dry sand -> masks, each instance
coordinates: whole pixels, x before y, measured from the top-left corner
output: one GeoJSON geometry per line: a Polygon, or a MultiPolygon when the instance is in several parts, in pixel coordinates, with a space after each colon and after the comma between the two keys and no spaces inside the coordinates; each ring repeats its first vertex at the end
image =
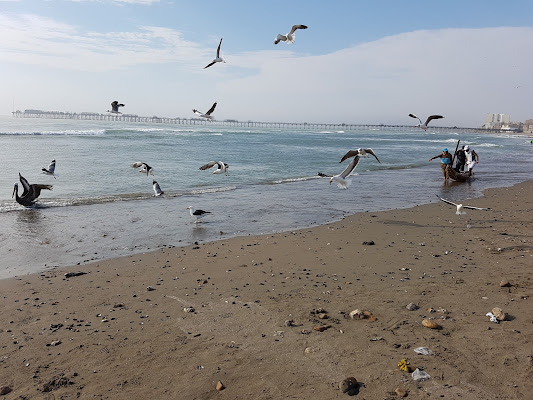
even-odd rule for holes
{"type": "Polygon", "coordinates": [[[406,390],[408,399],[533,399],[533,319],[531,270],[533,266],[533,181],[512,187],[488,190],[483,198],[468,200],[469,206],[492,207],[493,211],[468,211],[467,216],[457,216],[453,207],[441,202],[409,209],[353,215],[333,224],[281,234],[238,238],[180,248],[167,248],[148,253],[1,281],[0,385],[12,389],[5,399],[332,399],[349,397],[338,386],[347,377],[357,378],[356,399],[397,399],[396,388],[406,390]],[[409,372],[401,371],[397,364],[403,359],[431,375],[429,381],[414,382],[409,372]],[[497,325],[485,315],[495,307],[501,307],[509,317],[497,325]],[[373,318],[351,319],[348,314],[355,309],[371,312],[373,318]],[[424,319],[434,320],[441,329],[428,329],[421,324],[424,319]],[[419,355],[413,350],[423,345],[435,354],[419,355]],[[410,312],[405,305],[413,302],[420,308],[410,312]],[[66,279],[65,272],[85,272],[66,279]],[[511,286],[500,287],[501,280],[508,280],[511,286]],[[218,380],[226,387],[216,391],[218,380]]]}

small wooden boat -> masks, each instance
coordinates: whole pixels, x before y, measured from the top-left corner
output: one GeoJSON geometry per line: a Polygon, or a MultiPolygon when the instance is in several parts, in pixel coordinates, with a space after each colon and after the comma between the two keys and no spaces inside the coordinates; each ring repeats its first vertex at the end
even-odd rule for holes
{"type": "Polygon", "coordinates": [[[448,180],[449,179],[451,179],[458,182],[465,182],[469,181],[474,177],[471,175],[467,172],[460,172],[453,169],[453,166],[456,154],[459,146],[460,140],[458,140],[455,151],[453,156],[451,165],[448,165],[446,171],[448,180]]]}

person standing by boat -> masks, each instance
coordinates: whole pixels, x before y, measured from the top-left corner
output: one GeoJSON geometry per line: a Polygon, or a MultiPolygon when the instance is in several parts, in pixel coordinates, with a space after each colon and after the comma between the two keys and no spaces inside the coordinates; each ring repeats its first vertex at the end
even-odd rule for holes
{"type": "Polygon", "coordinates": [[[461,149],[456,152],[455,154],[457,158],[456,167],[455,165],[454,169],[456,172],[464,172],[464,169],[466,161],[465,146],[463,145],[461,149]]]}
{"type": "Polygon", "coordinates": [[[440,154],[433,157],[429,159],[430,163],[433,159],[440,158],[441,164],[441,169],[443,172],[444,179],[447,181],[448,179],[447,168],[448,166],[452,167],[452,157],[451,153],[449,153],[447,148],[442,149],[444,150],[440,154]]]}
{"type": "Polygon", "coordinates": [[[473,167],[479,162],[479,157],[477,153],[467,145],[464,148],[464,150],[466,158],[466,168],[467,166],[469,176],[471,176],[473,167]]]}

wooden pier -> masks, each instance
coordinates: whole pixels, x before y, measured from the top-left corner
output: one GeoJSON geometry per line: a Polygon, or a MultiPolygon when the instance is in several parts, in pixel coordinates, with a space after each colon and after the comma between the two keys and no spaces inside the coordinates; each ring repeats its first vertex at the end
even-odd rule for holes
{"type": "MultiPolygon", "coordinates": [[[[128,114],[99,113],[85,112],[78,113],[53,111],[30,110],[18,111],[12,111],[13,117],[18,118],[68,119],[79,120],[112,121],[139,123],[190,125],[221,126],[229,127],[260,128],[298,129],[329,130],[341,131],[348,130],[394,130],[401,131],[413,129],[414,125],[361,124],[345,123],[318,123],[296,122],[271,122],[224,120],[209,120],[202,118],[183,118],[177,117],[173,118],[153,116],[151,117],[128,114]]],[[[500,130],[479,128],[457,127],[443,127],[433,126],[429,128],[433,131],[476,132],[495,133],[500,130]]]]}

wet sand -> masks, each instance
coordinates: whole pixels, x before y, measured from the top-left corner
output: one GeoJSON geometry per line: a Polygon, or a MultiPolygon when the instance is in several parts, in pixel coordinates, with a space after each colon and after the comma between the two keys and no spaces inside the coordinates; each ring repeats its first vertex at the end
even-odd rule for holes
{"type": "Polygon", "coordinates": [[[533,281],[533,180],[513,187],[487,190],[484,197],[463,201],[468,205],[493,208],[489,211],[467,210],[467,215],[457,216],[453,207],[441,202],[407,209],[354,215],[332,224],[280,234],[243,237],[185,247],[174,247],[143,254],[0,281],[2,323],[0,327],[0,384],[7,399],[66,399],[75,398],[122,399],[281,399],[332,399],[349,397],[339,385],[345,378],[354,377],[358,383],[352,394],[360,399],[397,399],[403,389],[409,399],[528,399],[533,394],[533,281]],[[402,359],[430,375],[428,380],[415,382],[410,373],[397,367],[402,359]],[[490,322],[487,313],[499,306],[508,316],[499,323],[490,322]],[[349,313],[356,309],[367,312],[366,319],[351,318],[349,313]],[[429,347],[432,355],[418,355],[414,348],[429,347]],[[425,318],[439,325],[435,330],[422,325],[425,318]],[[419,308],[410,311],[405,307],[411,302],[419,308]],[[216,390],[219,380],[226,388],[216,390]],[[69,278],[65,273],[83,273],[69,278]]]}

